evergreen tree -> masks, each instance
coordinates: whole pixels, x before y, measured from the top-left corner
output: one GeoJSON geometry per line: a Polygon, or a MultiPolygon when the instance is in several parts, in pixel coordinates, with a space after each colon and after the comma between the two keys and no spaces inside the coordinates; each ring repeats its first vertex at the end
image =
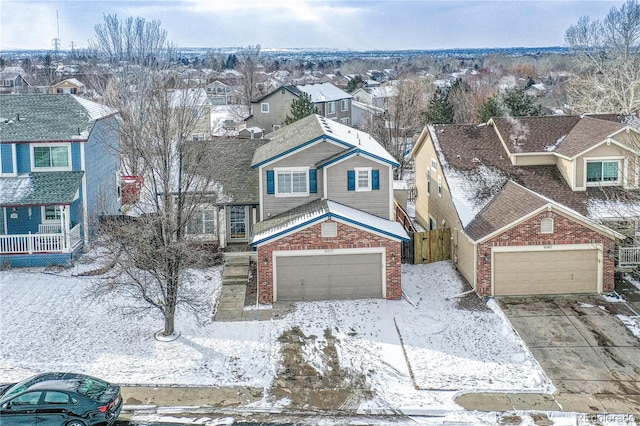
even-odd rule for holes
{"type": "Polygon", "coordinates": [[[360,75],[356,75],[356,76],[349,80],[346,90],[347,92],[351,93],[358,89],[359,88],[363,87],[364,83],[363,79],[360,75]]]}
{"type": "Polygon", "coordinates": [[[478,114],[478,118],[480,122],[486,122],[492,117],[502,117],[509,116],[513,117],[526,116],[538,116],[542,115],[542,106],[535,103],[536,97],[526,94],[524,88],[515,88],[509,89],[497,97],[489,98],[481,107],[478,114]]]}
{"type": "Polygon", "coordinates": [[[424,115],[425,121],[429,124],[450,124],[454,123],[454,109],[449,100],[449,89],[440,87],[439,86],[430,101],[427,109],[424,115]]]}
{"type": "Polygon", "coordinates": [[[229,54],[227,58],[224,67],[226,69],[235,69],[236,65],[238,60],[235,54],[229,54]]]}
{"type": "Polygon", "coordinates": [[[286,125],[290,124],[310,115],[314,114],[318,114],[319,112],[311,100],[311,96],[304,92],[301,96],[293,100],[292,102],[290,111],[291,115],[287,115],[284,124],[286,125]]]}

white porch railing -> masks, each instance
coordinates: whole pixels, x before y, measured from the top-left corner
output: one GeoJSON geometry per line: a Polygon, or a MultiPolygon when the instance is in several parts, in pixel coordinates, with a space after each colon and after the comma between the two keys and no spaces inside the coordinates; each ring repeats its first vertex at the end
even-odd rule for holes
{"type": "Polygon", "coordinates": [[[57,223],[53,224],[39,224],[38,229],[38,234],[52,234],[61,232],[62,227],[60,223],[57,223]]]}
{"type": "Polygon", "coordinates": [[[623,247],[619,247],[618,265],[621,267],[627,267],[640,266],[640,246],[631,246],[627,247],[621,246],[623,247]]]}
{"type": "Polygon", "coordinates": [[[69,253],[81,243],[80,223],[66,233],[23,234],[7,235],[0,235],[0,254],[22,254],[45,253],[69,253]]]}

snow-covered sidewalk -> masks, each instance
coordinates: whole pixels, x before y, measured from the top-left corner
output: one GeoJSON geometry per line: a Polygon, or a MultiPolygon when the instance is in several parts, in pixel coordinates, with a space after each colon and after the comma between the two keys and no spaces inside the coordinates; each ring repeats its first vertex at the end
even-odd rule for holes
{"type": "MultiPolygon", "coordinates": [[[[399,301],[373,300],[312,302],[297,303],[293,312],[280,318],[267,321],[215,323],[209,320],[204,324],[179,311],[175,326],[182,336],[173,342],[157,342],[152,335],[163,326],[162,318],[151,312],[135,316],[122,316],[122,309],[132,301],[116,297],[100,301],[87,292],[93,278],[74,277],[74,268],[54,275],[38,270],[13,270],[0,272],[0,376],[3,381],[15,381],[40,372],[56,370],[82,372],[125,385],[247,386],[268,389],[280,366],[281,361],[279,335],[297,325],[306,336],[315,335],[321,344],[326,329],[330,329],[336,341],[341,366],[365,376],[375,396],[361,406],[363,410],[402,407],[460,409],[452,400],[458,391],[550,392],[554,389],[535,360],[495,304],[479,302],[472,308],[460,307],[458,295],[464,287],[453,267],[445,261],[433,265],[403,265],[403,286],[408,299],[399,301]]],[[[195,283],[213,308],[221,287],[221,267],[195,272],[195,283]]],[[[310,352],[309,364],[323,362],[310,352]]]]}

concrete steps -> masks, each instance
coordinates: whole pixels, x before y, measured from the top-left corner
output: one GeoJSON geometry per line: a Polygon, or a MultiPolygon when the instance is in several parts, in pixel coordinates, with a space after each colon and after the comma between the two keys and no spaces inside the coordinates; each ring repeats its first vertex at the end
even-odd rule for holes
{"type": "Polygon", "coordinates": [[[246,289],[249,279],[250,256],[225,256],[225,260],[222,277],[222,281],[223,287],[218,302],[214,319],[216,321],[239,321],[243,319],[244,304],[246,293],[246,289]]]}

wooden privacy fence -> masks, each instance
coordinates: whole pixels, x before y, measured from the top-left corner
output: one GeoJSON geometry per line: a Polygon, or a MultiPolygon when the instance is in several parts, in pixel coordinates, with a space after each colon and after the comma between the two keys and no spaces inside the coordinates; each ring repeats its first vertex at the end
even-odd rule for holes
{"type": "Polygon", "coordinates": [[[410,241],[403,243],[403,249],[402,258],[404,263],[417,264],[426,264],[450,259],[451,247],[451,228],[443,228],[429,231],[409,232],[410,241]]]}

